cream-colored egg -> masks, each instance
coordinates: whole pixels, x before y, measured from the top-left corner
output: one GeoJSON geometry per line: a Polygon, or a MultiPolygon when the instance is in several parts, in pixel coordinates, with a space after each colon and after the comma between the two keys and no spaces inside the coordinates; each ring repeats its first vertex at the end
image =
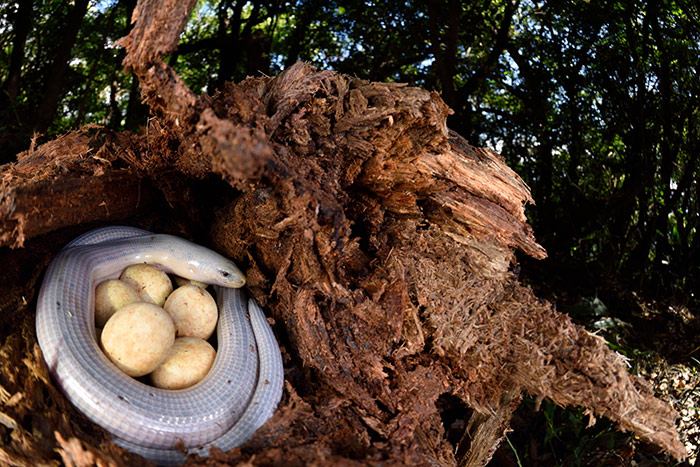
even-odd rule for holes
{"type": "Polygon", "coordinates": [[[191,337],[181,337],[176,339],[165,361],[149,376],[154,386],[165,389],[183,389],[192,386],[202,380],[209,371],[216,357],[216,351],[210,344],[201,338],[191,337]]]}
{"type": "Polygon", "coordinates": [[[186,279],[178,276],[174,276],[174,280],[175,284],[179,287],[186,285],[193,285],[206,289],[208,286],[208,284],[199,281],[186,279]]]}
{"type": "Polygon", "coordinates": [[[120,279],[130,285],[139,295],[143,301],[162,306],[168,296],[173,290],[172,282],[166,273],[155,266],[148,264],[136,264],[128,267],[121,274],[120,279]]]}
{"type": "Polygon", "coordinates": [[[165,360],[175,340],[175,327],[170,317],[161,307],[148,303],[135,303],[126,306],[116,312],[107,322],[102,331],[101,338],[102,347],[105,353],[115,365],[128,375],[134,377],[142,376],[151,372],[165,360]]]}
{"type": "Polygon", "coordinates": [[[164,306],[165,311],[169,314],[175,324],[178,337],[198,337],[207,340],[215,330],[218,318],[218,309],[215,300],[206,290],[190,284],[178,288],[167,299],[164,306]]]}
{"type": "Polygon", "coordinates": [[[95,325],[99,327],[103,327],[107,321],[116,311],[129,304],[142,301],[134,289],[128,283],[118,280],[108,280],[102,282],[96,287],[95,296],[95,325]]]}

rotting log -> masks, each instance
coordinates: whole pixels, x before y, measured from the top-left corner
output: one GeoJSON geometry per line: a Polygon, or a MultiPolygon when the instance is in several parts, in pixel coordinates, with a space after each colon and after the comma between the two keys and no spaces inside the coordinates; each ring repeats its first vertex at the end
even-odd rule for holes
{"type": "Polygon", "coordinates": [[[445,127],[449,110],[437,94],[397,84],[372,83],[297,63],[276,78],[252,78],[225,87],[212,96],[196,97],[161,59],[175,47],[193,2],[139,1],[132,33],[121,42],[127,47],[125,65],[139,77],[145,98],[156,117],[142,135],[117,134],[95,127],[84,128],[21,154],[17,163],[0,167],[0,256],[11,266],[0,272],[5,288],[19,290],[2,302],[1,336],[0,422],[0,460],[14,466],[40,461],[55,465],[59,458],[133,466],[139,461],[109,442],[105,435],[74,411],[49,380],[33,335],[33,302],[41,269],[59,246],[90,223],[125,223],[191,237],[234,258],[248,274],[248,290],[270,314],[283,349],[287,380],[284,400],[273,418],[243,447],[205,459],[189,459],[191,465],[225,462],[281,463],[484,465],[502,437],[521,391],[562,403],[583,406],[680,458],[685,454],[674,427],[675,411],[655,398],[645,382],[628,374],[623,358],[520,285],[510,271],[516,249],[540,259],[546,255],[526,221],[523,204],[532,201],[527,187],[497,153],[472,147],[445,127]],[[461,410],[467,430],[455,447],[446,438],[440,410],[461,410]],[[33,215],[35,206],[53,210],[51,215],[33,215]],[[138,186],[146,187],[148,203],[138,195],[138,186]],[[461,403],[445,408],[444,397],[461,403]]]}
{"type": "Polygon", "coordinates": [[[17,186],[5,200],[5,205],[0,208],[5,215],[0,226],[0,244],[12,241],[14,246],[23,246],[24,239],[34,237],[61,227],[70,226],[85,222],[125,219],[136,213],[140,206],[141,187],[138,178],[128,172],[116,171],[97,177],[80,175],[63,177],[58,184],[53,180],[33,181],[25,186],[17,186]],[[120,192],[124,196],[116,196],[120,192]]]}

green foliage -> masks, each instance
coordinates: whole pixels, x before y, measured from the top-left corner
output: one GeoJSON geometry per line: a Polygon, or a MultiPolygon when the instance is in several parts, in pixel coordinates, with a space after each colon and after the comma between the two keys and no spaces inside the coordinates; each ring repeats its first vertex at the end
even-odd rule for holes
{"type": "MultiPolygon", "coordinates": [[[[543,401],[538,411],[534,411],[535,401],[527,397],[518,412],[518,419],[527,420],[529,425],[527,430],[517,431],[509,435],[509,447],[510,455],[518,465],[546,465],[554,467],[576,467],[594,465],[617,465],[622,461],[621,454],[627,452],[631,455],[633,451],[628,447],[631,442],[631,435],[618,432],[612,423],[606,420],[597,420],[594,425],[589,426],[590,416],[581,408],[561,408],[548,401],[543,401]]],[[[660,462],[656,465],[665,465],[660,462]]]]}
{"type": "MultiPolygon", "coordinates": [[[[528,212],[538,238],[550,252],[550,262],[571,271],[592,271],[585,281],[598,288],[612,278],[649,295],[697,305],[700,295],[700,242],[697,234],[700,222],[700,79],[700,15],[696,1],[678,0],[659,2],[531,0],[400,2],[293,0],[271,3],[229,0],[199,0],[177,50],[168,61],[195,92],[214,92],[226,80],[237,81],[257,73],[275,74],[299,59],[371,80],[404,82],[438,90],[455,112],[447,123],[474,143],[498,149],[532,188],[537,205],[528,212]]],[[[135,0],[106,0],[91,3],[82,17],[75,43],[62,40],[78,1],[34,0],[29,11],[30,30],[21,42],[18,2],[0,5],[0,151],[5,162],[28,145],[35,130],[49,138],[90,121],[132,131],[145,124],[148,112],[141,106],[138,85],[120,67],[124,52],[111,46],[128,32],[135,0]],[[18,93],[11,91],[12,49],[24,46],[18,93]],[[60,95],[52,107],[47,99],[47,83],[60,78],[60,95]],[[64,48],[71,48],[64,75],[57,78],[55,62],[64,48]],[[38,109],[49,107],[54,117],[43,125],[38,109]]]]}

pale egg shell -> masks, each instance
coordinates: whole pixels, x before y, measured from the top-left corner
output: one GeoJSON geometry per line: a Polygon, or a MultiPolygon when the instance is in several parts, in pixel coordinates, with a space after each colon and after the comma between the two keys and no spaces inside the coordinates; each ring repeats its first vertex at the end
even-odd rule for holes
{"type": "Polygon", "coordinates": [[[196,286],[188,284],[178,288],[169,296],[165,303],[164,308],[174,322],[177,332],[177,337],[198,337],[206,340],[214,333],[218,318],[218,309],[215,300],[206,290],[196,286]]]}
{"type": "Polygon", "coordinates": [[[174,280],[175,284],[179,287],[186,285],[194,285],[198,287],[206,289],[208,286],[208,284],[199,281],[186,279],[178,276],[174,276],[174,280]]]}
{"type": "Polygon", "coordinates": [[[132,265],[126,268],[121,274],[120,279],[133,287],[143,301],[155,304],[162,307],[167,297],[173,290],[172,282],[166,273],[155,266],[146,263],[132,265]]]}
{"type": "Polygon", "coordinates": [[[102,331],[101,338],[102,347],[105,353],[115,365],[128,375],[134,377],[142,376],[151,372],[165,360],[175,340],[175,327],[170,317],[161,307],[148,303],[135,303],[126,306],[115,313],[107,322],[102,331]]]}
{"type": "Polygon", "coordinates": [[[95,293],[95,325],[98,327],[103,327],[109,318],[117,311],[127,305],[142,301],[135,289],[125,282],[113,279],[101,282],[96,288],[95,293]]]}
{"type": "Polygon", "coordinates": [[[150,376],[153,386],[164,389],[184,389],[194,385],[203,379],[209,371],[214,362],[216,355],[215,349],[203,339],[194,337],[182,337],[176,339],[166,359],[150,376]]]}

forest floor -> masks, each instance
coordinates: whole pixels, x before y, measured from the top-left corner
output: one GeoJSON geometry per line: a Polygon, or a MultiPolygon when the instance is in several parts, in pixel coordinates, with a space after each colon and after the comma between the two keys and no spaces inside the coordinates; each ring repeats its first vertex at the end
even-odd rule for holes
{"type": "Polygon", "coordinates": [[[684,306],[647,300],[613,282],[609,289],[591,293],[587,297],[585,292],[575,286],[567,288],[564,281],[552,281],[543,274],[541,263],[529,269],[526,261],[520,279],[540,296],[555,304],[557,309],[570,315],[574,321],[606,339],[610,347],[628,359],[631,373],[642,377],[651,383],[655,396],[671,405],[680,415],[677,425],[680,436],[688,454],[686,461],[679,463],[655,447],[641,441],[632,434],[617,431],[612,423],[604,419],[593,420],[582,408],[561,408],[545,400],[538,408],[535,398],[526,398],[514,415],[511,432],[492,460],[489,466],[583,466],[592,465],[621,466],[658,466],[699,465],[700,449],[700,348],[698,341],[700,322],[696,313],[684,306]]]}

